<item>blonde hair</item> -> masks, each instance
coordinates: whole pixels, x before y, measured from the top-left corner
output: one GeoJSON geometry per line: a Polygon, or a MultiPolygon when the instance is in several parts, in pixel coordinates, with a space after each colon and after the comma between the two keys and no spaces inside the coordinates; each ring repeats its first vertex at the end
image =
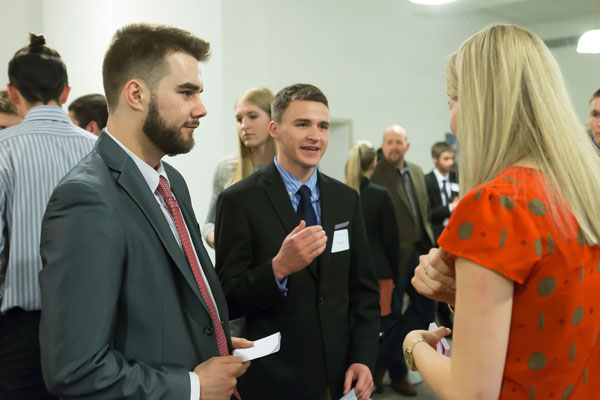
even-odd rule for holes
{"type": "MultiPolygon", "coordinates": [[[[252,157],[252,150],[245,146],[238,134],[238,159],[232,180],[227,185],[231,185],[251,175],[254,171],[254,163],[252,157]]],[[[268,88],[260,87],[245,91],[236,101],[234,107],[241,102],[249,102],[262,110],[271,118],[271,103],[274,97],[272,93],[268,88]]],[[[276,144],[273,138],[269,136],[267,140],[268,145],[272,145],[276,152],[276,144]]]]}
{"type": "Polygon", "coordinates": [[[360,181],[364,174],[377,158],[377,152],[371,142],[367,141],[358,141],[351,149],[345,167],[345,183],[354,189],[360,194],[360,181]]]}
{"type": "Polygon", "coordinates": [[[447,91],[449,97],[459,101],[457,132],[461,150],[459,169],[462,195],[479,185],[491,181],[504,169],[521,161],[532,161],[545,178],[546,192],[550,200],[550,209],[558,224],[564,228],[567,220],[566,203],[574,215],[588,243],[598,245],[600,234],[600,163],[573,108],[557,62],[539,37],[527,30],[513,25],[497,25],[485,29],[468,39],[451,58],[447,70],[447,91]]]}

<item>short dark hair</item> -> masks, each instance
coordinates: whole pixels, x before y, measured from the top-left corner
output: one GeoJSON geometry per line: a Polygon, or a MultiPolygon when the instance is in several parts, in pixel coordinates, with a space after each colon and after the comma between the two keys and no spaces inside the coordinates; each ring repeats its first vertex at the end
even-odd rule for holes
{"type": "Polygon", "coordinates": [[[9,63],[8,69],[9,83],[16,88],[29,103],[34,103],[41,102],[46,105],[51,101],[59,102],[60,97],[68,83],[68,79],[66,67],[57,51],[46,46],[46,42],[44,37],[30,33],[30,44],[17,51],[9,63]]]}
{"type": "Polygon", "coordinates": [[[432,146],[431,151],[432,158],[438,159],[441,155],[442,153],[447,152],[455,153],[454,149],[451,145],[446,142],[437,142],[432,146]]]}
{"type": "Polygon", "coordinates": [[[593,100],[599,97],[600,97],[600,89],[596,90],[598,91],[595,91],[589,102],[591,103],[593,100]]]}
{"type": "Polygon", "coordinates": [[[295,84],[286,87],[277,93],[272,101],[271,110],[271,116],[274,121],[280,123],[282,116],[292,101],[296,100],[311,101],[323,103],[328,108],[328,101],[326,97],[320,89],[310,84],[295,84]]]}
{"type": "Polygon", "coordinates": [[[95,121],[98,125],[99,129],[103,129],[106,125],[108,117],[108,111],[105,97],[101,94],[90,94],[79,97],[69,105],[68,110],[72,112],[80,127],[85,129],[85,128],[91,121],[95,121]]]}
{"type": "Polygon", "coordinates": [[[0,93],[0,113],[17,115],[18,113],[15,105],[10,99],[6,90],[1,90],[0,93]]]}
{"type": "Polygon", "coordinates": [[[140,23],[128,25],[122,28],[115,33],[104,57],[103,66],[103,83],[109,111],[117,106],[120,92],[128,80],[135,78],[141,79],[153,89],[160,80],[168,71],[167,56],[174,52],[185,52],[200,61],[207,60],[210,56],[210,44],[187,31],[170,26],[140,23]]]}

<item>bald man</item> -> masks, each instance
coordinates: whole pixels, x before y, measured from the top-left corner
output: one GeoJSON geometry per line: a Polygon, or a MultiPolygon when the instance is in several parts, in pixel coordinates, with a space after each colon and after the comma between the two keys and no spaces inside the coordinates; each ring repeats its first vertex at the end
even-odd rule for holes
{"type": "Polygon", "coordinates": [[[407,332],[414,329],[427,329],[429,323],[433,321],[435,312],[435,302],[417,293],[409,283],[420,255],[427,253],[432,246],[433,234],[429,218],[428,199],[423,171],[420,167],[405,160],[405,155],[410,147],[406,130],[398,125],[392,125],[385,130],[381,147],[384,156],[372,175],[372,181],[386,187],[390,193],[395,208],[399,237],[399,279],[393,292],[392,313],[382,319],[382,329],[384,333],[374,374],[374,382],[379,393],[383,390],[381,381],[385,371],[389,369],[392,386],[397,392],[406,396],[416,396],[416,391],[407,379],[407,368],[400,350],[402,341],[407,332]],[[409,295],[410,303],[405,313],[402,315],[402,302],[405,292],[409,295]]]}

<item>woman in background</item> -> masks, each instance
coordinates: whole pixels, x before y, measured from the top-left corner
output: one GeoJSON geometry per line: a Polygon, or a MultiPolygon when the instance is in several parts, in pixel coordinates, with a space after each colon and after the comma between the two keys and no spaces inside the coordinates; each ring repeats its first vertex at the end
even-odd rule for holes
{"type": "Polygon", "coordinates": [[[213,189],[208,212],[202,232],[205,239],[210,246],[214,248],[214,235],[216,212],[216,205],[218,197],[225,188],[249,176],[256,170],[264,167],[272,161],[276,153],[276,145],[269,133],[268,126],[271,119],[271,102],[273,98],[272,92],[266,88],[254,88],[243,93],[235,103],[235,113],[238,141],[238,152],[227,155],[220,161],[215,170],[213,178],[213,189]]]}
{"type": "MultiPolygon", "coordinates": [[[[382,322],[382,331],[386,331],[385,327],[389,324],[389,316],[392,311],[392,295],[395,283],[397,283],[399,274],[398,245],[398,234],[394,206],[385,187],[370,182],[370,178],[376,166],[377,160],[377,152],[371,143],[367,141],[358,141],[351,149],[345,168],[345,183],[359,192],[365,223],[369,246],[375,268],[380,290],[380,303],[382,322]]],[[[379,356],[374,375],[375,393],[383,392],[382,379],[386,369],[379,356]]],[[[385,342],[389,339],[384,336],[381,343],[385,342]]],[[[381,346],[382,350],[387,347],[381,346]]]]}
{"type": "MultiPolygon", "coordinates": [[[[460,176],[462,197],[438,243],[444,251],[455,257],[454,268],[445,270],[446,278],[454,273],[456,288],[452,358],[439,355],[431,346],[449,332],[445,327],[433,332],[413,331],[406,336],[404,347],[408,364],[417,368],[432,390],[442,399],[596,399],[600,390],[600,312],[597,293],[600,289],[600,164],[588,138],[573,109],[557,63],[541,39],[529,31],[512,25],[498,25],[483,30],[466,41],[451,59],[447,69],[447,90],[451,109],[450,128],[457,135],[461,151],[460,176]]],[[[422,258],[412,283],[424,294],[422,281],[432,286],[442,281],[441,267],[432,254],[422,258]]]]}

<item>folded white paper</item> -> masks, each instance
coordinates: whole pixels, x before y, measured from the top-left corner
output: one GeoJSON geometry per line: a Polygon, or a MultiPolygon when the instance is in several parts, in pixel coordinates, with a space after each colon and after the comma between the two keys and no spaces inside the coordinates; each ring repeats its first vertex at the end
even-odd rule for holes
{"type": "MultiPolygon", "coordinates": [[[[353,389],[350,391],[345,395],[341,398],[339,399],[342,400],[357,400],[357,398],[354,389],[353,389]]],[[[369,400],[371,400],[370,398],[369,400]]]]}
{"type": "Polygon", "coordinates": [[[259,358],[278,352],[280,348],[281,336],[280,332],[276,333],[261,339],[254,341],[254,345],[248,348],[236,349],[234,350],[233,355],[234,356],[242,357],[244,361],[247,361],[259,358]]]}
{"type": "MultiPolygon", "coordinates": [[[[437,352],[446,356],[450,357],[451,353],[451,350],[450,345],[445,337],[444,337],[436,344],[436,348],[437,352]]],[[[438,329],[438,327],[436,323],[435,322],[431,322],[428,330],[431,331],[438,329]]]]}

